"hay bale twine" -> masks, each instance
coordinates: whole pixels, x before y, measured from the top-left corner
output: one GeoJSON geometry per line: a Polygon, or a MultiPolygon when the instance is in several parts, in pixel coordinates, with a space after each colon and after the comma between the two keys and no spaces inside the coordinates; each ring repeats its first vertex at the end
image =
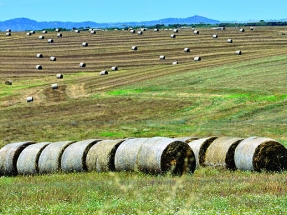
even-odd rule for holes
{"type": "Polygon", "coordinates": [[[228,137],[219,137],[210,144],[206,151],[205,156],[204,166],[221,167],[228,169],[235,170],[236,168],[235,164],[234,157],[235,150],[237,146],[242,140],[242,138],[228,137]]]}
{"type": "Polygon", "coordinates": [[[132,28],[130,31],[131,34],[134,34],[135,32],[134,28],[133,30],[132,28]]]}
{"type": "Polygon", "coordinates": [[[190,52],[190,49],[188,48],[184,48],[184,52],[190,52]]]}
{"type": "Polygon", "coordinates": [[[86,64],[82,62],[79,64],[79,67],[86,67],[86,64]]]}
{"type": "Polygon", "coordinates": [[[99,74],[102,75],[108,75],[108,71],[106,70],[101,71],[99,74]]]}
{"type": "Polygon", "coordinates": [[[31,36],[31,33],[29,32],[26,33],[27,36],[31,36]]]}
{"type": "Polygon", "coordinates": [[[245,29],[240,29],[240,32],[245,32],[245,29]]]}
{"type": "Polygon", "coordinates": [[[73,32],[77,33],[80,33],[80,30],[76,30],[73,32]]]}
{"type": "Polygon", "coordinates": [[[87,140],[76,142],[68,146],[64,151],[61,158],[61,170],[64,172],[75,172],[73,171],[79,172],[83,172],[88,170],[86,164],[86,160],[87,154],[91,147],[99,141],[101,141],[97,139],[89,139],[91,140],[87,140]]]}
{"type": "Polygon", "coordinates": [[[45,34],[48,32],[45,30],[43,30],[42,33],[45,34]]]}
{"type": "Polygon", "coordinates": [[[139,34],[137,35],[142,35],[144,33],[141,31],[136,32],[139,34]]]}
{"type": "Polygon", "coordinates": [[[199,31],[198,30],[194,30],[194,35],[198,35],[199,33],[199,31]]]}
{"type": "Polygon", "coordinates": [[[171,38],[176,38],[176,35],[175,34],[171,34],[170,37],[171,38]]]}
{"type": "Polygon", "coordinates": [[[39,38],[41,40],[45,38],[43,35],[40,35],[39,38]]]}
{"type": "Polygon", "coordinates": [[[195,156],[189,145],[181,141],[175,139],[163,137],[155,137],[144,142],[141,146],[139,150],[138,157],[138,169],[143,172],[155,174],[170,173],[174,175],[181,175],[184,173],[193,173],[196,165],[195,156]]]}
{"type": "Polygon", "coordinates": [[[12,81],[11,80],[7,80],[6,82],[5,80],[5,85],[12,85],[12,81]]]}
{"type": "Polygon", "coordinates": [[[205,157],[206,151],[211,143],[216,139],[218,138],[216,137],[208,137],[206,138],[202,138],[189,142],[188,144],[191,148],[193,151],[195,155],[196,163],[196,168],[199,168],[199,166],[203,166],[205,162],[205,157]]]}
{"type": "Polygon", "coordinates": [[[237,55],[241,55],[242,54],[241,50],[237,50],[236,53],[237,55]]]}
{"type": "Polygon", "coordinates": [[[48,43],[53,43],[55,41],[52,39],[48,39],[48,43]]]}
{"type": "Polygon", "coordinates": [[[140,147],[141,147],[144,142],[150,139],[151,138],[137,138],[133,139],[128,139],[121,143],[121,144],[116,151],[115,158],[115,170],[118,171],[138,171],[138,159],[137,159],[140,147]]]}
{"type": "Polygon", "coordinates": [[[215,34],[214,33],[213,38],[218,38],[218,36],[219,35],[215,34]]]}
{"type": "Polygon", "coordinates": [[[23,175],[34,175],[39,173],[38,167],[38,163],[39,157],[44,148],[51,143],[47,142],[41,142],[43,143],[39,143],[30,145],[23,150],[20,155],[17,161],[17,166],[16,164],[18,174],[23,175]]]}
{"type": "Polygon", "coordinates": [[[43,54],[39,53],[35,56],[38,58],[43,58],[43,54]]]}
{"type": "Polygon", "coordinates": [[[59,84],[55,83],[51,85],[51,88],[54,89],[58,89],[58,85],[59,84]]]}
{"type": "Polygon", "coordinates": [[[270,171],[281,171],[287,169],[287,149],[280,143],[275,140],[269,138],[259,137],[249,137],[251,138],[244,139],[236,148],[234,156],[236,168],[240,170],[259,171],[265,170],[270,171]]]}
{"type": "Polygon", "coordinates": [[[160,55],[162,56],[159,56],[160,61],[161,60],[165,60],[165,56],[164,55],[160,55]]]}
{"type": "Polygon", "coordinates": [[[194,61],[201,61],[201,57],[197,56],[195,58],[194,56],[194,61]]]}
{"type": "Polygon", "coordinates": [[[84,47],[88,47],[88,43],[87,42],[83,42],[82,45],[84,47]]]}
{"type": "Polygon", "coordinates": [[[56,78],[59,79],[63,79],[63,74],[56,74],[56,78]]]}
{"type": "Polygon", "coordinates": [[[132,50],[136,51],[138,49],[137,46],[132,46],[132,50]]]}
{"type": "Polygon", "coordinates": [[[30,96],[26,98],[26,102],[29,102],[27,103],[32,102],[34,101],[32,96],[30,96]]]}
{"type": "Polygon", "coordinates": [[[158,32],[159,30],[160,29],[156,28],[155,27],[154,32],[158,32]]]}
{"type": "Polygon", "coordinates": [[[182,137],[174,138],[180,141],[182,141],[186,143],[188,143],[195,140],[200,139],[198,137],[190,136],[186,137],[182,137]]]}
{"type": "Polygon", "coordinates": [[[112,67],[111,68],[112,71],[117,71],[118,69],[118,67],[116,66],[114,66],[112,67]]]}
{"type": "Polygon", "coordinates": [[[62,33],[58,33],[57,36],[58,38],[62,38],[62,33]]]}
{"type": "Polygon", "coordinates": [[[46,173],[54,173],[60,171],[61,166],[60,161],[61,163],[61,158],[64,151],[69,145],[73,143],[72,141],[62,141],[58,142],[51,143],[46,147],[45,147],[40,156],[38,162],[39,173],[41,174],[46,173]]]}
{"type": "Polygon", "coordinates": [[[178,33],[178,29],[174,29],[173,31],[174,33],[178,33]]]}
{"type": "Polygon", "coordinates": [[[42,66],[40,65],[36,65],[36,69],[38,70],[42,70],[42,66]]]}
{"type": "Polygon", "coordinates": [[[34,143],[31,142],[29,141],[27,142],[18,142],[5,145],[4,147],[0,149],[0,176],[4,175],[6,176],[17,175],[17,166],[16,168],[18,158],[22,151],[28,146],[34,143]]]}
{"type": "Polygon", "coordinates": [[[52,56],[50,57],[50,61],[56,61],[56,57],[52,56]]]}
{"type": "Polygon", "coordinates": [[[6,36],[11,36],[11,34],[12,33],[8,32],[7,31],[6,36]]]}
{"type": "Polygon", "coordinates": [[[177,65],[178,63],[178,61],[174,61],[173,63],[172,61],[172,65],[177,65]]]}
{"type": "Polygon", "coordinates": [[[234,41],[231,39],[227,39],[227,43],[232,43],[234,41]]]}
{"type": "Polygon", "coordinates": [[[90,30],[90,34],[96,34],[96,31],[92,30],[91,32],[90,30]]]}
{"type": "Polygon", "coordinates": [[[103,140],[99,142],[91,147],[87,154],[86,160],[86,164],[88,171],[95,171],[100,172],[115,171],[115,155],[117,150],[120,145],[124,140],[123,139],[120,139],[116,140],[103,140]]]}

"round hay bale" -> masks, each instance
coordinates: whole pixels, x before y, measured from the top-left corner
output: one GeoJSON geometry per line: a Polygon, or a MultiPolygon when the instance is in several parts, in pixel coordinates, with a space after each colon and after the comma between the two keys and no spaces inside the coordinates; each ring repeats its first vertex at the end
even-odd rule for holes
{"type": "Polygon", "coordinates": [[[57,36],[58,38],[62,38],[62,33],[58,33],[57,36]]]}
{"type": "Polygon", "coordinates": [[[52,84],[51,87],[53,89],[58,89],[58,84],[56,83],[54,84],[52,84]]]}
{"type": "Polygon", "coordinates": [[[101,140],[95,139],[89,139],[91,140],[87,140],[76,142],[68,146],[64,151],[61,158],[61,170],[65,172],[75,172],[73,171],[80,172],[87,171],[86,160],[87,154],[91,147],[95,144],[101,140]]]}
{"type": "Polygon", "coordinates": [[[56,57],[52,56],[50,57],[50,61],[56,61],[56,57]]]}
{"type": "Polygon", "coordinates": [[[132,46],[132,50],[136,51],[138,49],[137,46],[132,46]]]}
{"type": "Polygon", "coordinates": [[[41,39],[41,40],[45,38],[45,37],[41,35],[40,37],[39,35],[39,39],[41,39]]]}
{"type": "Polygon", "coordinates": [[[89,32],[92,34],[96,34],[96,31],[93,30],[89,32]]]}
{"type": "Polygon", "coordinates": [[[198,30],[194,30],[194,35],[198,35],[199,33],[199,31],[198,30]]]}
{"type": "Polygon", "coordinates": [[[73,32],[77,33],[80,33],[80,30],[76,30],[73,32]]]}
{"type": "Polygon", "coordinates": [[[59,79],[63,79],[63,74],[56,74],[56,78],[59,79]]]}
{"type": "Polygon", "coordinates": [[[178,29],[174,29],[173,31],[174,33],[178,33],[178,29]]]}
{"type": "Polygon", "coordinates": [[[27,36],[31,36],[31,33],[29,32],[26,33],[27,36]]]}
{"type": "Polygon", "coordinates": [[[161,60],[165,60],[165,56],[163,55],[162,55],[158,58],[161,60]]]}
{"type": "Polygon", "coordinates": [[[33,31],[30,31],[31,34],[35,34],[35,31],[31,30],[33,31]]]}
{"type": "Polygon", "coordinates": [[[87,42],[83,42],[82,45],[84,47],[88,47],[88,43],[87,42]]]}
{"type": "Polygon", "coordinates": [[[6,82],[5,80],[5,85],[12,85],[12,81],[8,80],[6,82]]]}
{"type": "Polygon", "coordinates": [[[234,41],[231,39],[227,39],[227,43],[232,43],[234,41]]]}
{"type": "Polygon", "coordinates": [[[250,30],[254,30],[254,28],[252,27],[250,27],[250,30]]]}
{"type": "Polygon", "coordinates": [[[245,32],[245,30],[244,29],[240,29],[240,32],[245,32]]]}
{"type": "Polygon", "coordinates": [[[139,34],[137,35],[142,35],[144,33],[141,31],[136,32],[139,34]]]}
{"type": "Polygon", "coordinates": [[[215,34],[214,33],[213,38],[218,38],[218,36],[219,35],[215,34]]]}
{"type": "Polygon", "coordinates": [[[239,144],[235,150],[234,158],[236,167],[237,169],[242,170],[257,171],[259,172],[263,170],[272,171],[282,171],[287,169],[287,149],[280,143],[275,140],[269,138],[259,137],[251,137],[246,139],[245,139],[239,144]]]}
{"type": "Polygon", "coordinates": [[[32,96],[28,97],[26,99],[27,102],[33,102],[34,101],[32,96]]]}
{"type": "Polygon", "coordinates": [[[11,34],[12,33],[8,32],[7,31],[6,36],[11,36],[11,34]]]}
{"type": "Polygon", "coordinates": [[[16,164],[18,174],[25,175],[33,175],[38,174],[39,170],[38,169],[38,163],[39,157],[41,153],[46,146],[50,144],[49,142],[43,142],[41,143],[33,144],[26,147],[21,153],[17,161],[17,166],[16,164]]]}
{"type": "Polygon", "coordinates": [[[134,28],[133,30],[132,28],[130,31],[131,34],[134,34],[135,32],[134,28]]]}
{"type": "Polygon", "coordinates": [[[171,63],[173,64],[171,65],[177,65],[179,63],[176,61],[171,63]]]}
{"type": "Polygon", "coordinates": [[[86,64],[82,62],[78,65],[81,67],[86,67],[86,64]]]}
{"type": "Polygon", "coordinates": [[[122,139],[118,139],[120,140],[103,140],[99,142],[91,147],[87,154],[86,161],[86,163],[88,171],[95,171],[100,172],[115,171],[115,155],[117,150],[120,145],[124,140],[122,139]]]}
{"type": "Polygon", "coordinates": [[[56,32],[60,32],[61,30],[58,28],[55,29],[56,32]]]}
{"type": "Polygon", "coordinates": [[[194,61],[201,61],[201,57],[197,56],[198,57],[194,57],[194,61]]]}
{"type": "Polygon", "coordinates": [[[140,147],[146,141],[150,139],[151,138],[136,138],[134,139],[128,139],[121,143],[121,144],[116,151],[115,158],[115,170],[118,171],[138,171],[138,159],[137,159],[140,147]]]}
{"type": "Polygon", "coordinates": [[[236,168],[235,164],[234,157],[235,150],[237,146],[242,140],[242,138],[226,137],[219,137],[210,144],[206,151],[205,156],[204,166],[221,167],[228,169],[235,170],[236,168]]]}
{"type": "Polygon", "coordinates": [[[42,33],[45,34],[48,32],[45,30],[43,30],[42,33]]]}
{"type": "Polygon", "coordinates": [[[112,71],[117,71],[118,69],[118,67],[116,66],[114,66],[112,67],[111,68],[112,71]]]}
{"type": "Polygon", "coordinates": [[[191,148],[195,155],[196,163],[196,168],[199,168],[199,166],[203,166],[205,162],[205,157],[206,151],[211,143],[216,139],[218,138],[216,137],[209,137],[205,138],[201,138],[190,142],[188,144],[191,148]]]}
{"type": "Polygon", "coordinates": [[[237,55],[241,55],[242,54],[241,50],[237,50],[236,53],[237,55]]]}
{"type": "Polygon", "coordinates": [[[11,29],[6,29],[6,32],[11,32],[11,29]]]}
{"type": "Polygon", "coordinates": [[[160,29],[156,28],[155,27],[154,32],[158,32],[159,30],[160,29]]]}
{"type": "Polygon", "coordinates": [[[108,71],[106,70],[101,71],[99,74],[102,75],[108,75],[108,71]]]}
{"type": "Polygon", "coordinates": [[[47,146],[45,147],[40,156],[38,162],[39,173],[41,174],[46,173],[54,173],[60,171],[61,165],[60,163],[62,155],[64,151],[69,145],[73,143],[72,141],[62,141],[58,142],[51,143],[47,146]]]}
{"type": "Polygon", "coordinates": [[[170,173],[174,175],[181,175],[184,173],[193,173],[196,165],[195,156],[189,145],[181,141],[175,139],[163,137],[155,137],[144,142],[141,146],[139,150],[138,157],[138,169],[143,172],[155,174],[170,173]]]}
{"type": "Polygon", "coordinates": [[[190,52],[190,49],[188,48],[184,48],[184,52],[190,52]]]}
{"type": "Polygon", "coordinates": [[[38,58],[43,58],[43,54],[39,53],[35,56],[38,58]]]}
{"type": "Polygon", "coordinates": [[[5,145],[0,151],[0,176],[3,175],[8,176],[13,175],[17,175],[17,169],[16,167],[18,158],[21,153],[25,148],[34,143],[29,141],[27,142],[18,142],[5,145]]]}
{"type": "Polygon", "coordinates": [[[40,65],[36,65],[36,69],[41,70],[42,68],[42,66],[40,65]]]}
{"type": "Polygon", "coordinates": [[[176,35],[175,34],[171,34],[170,37],[171,38],[176,38],[176,35]]]}
{"type": "Polygon", "coordinates": [[[53,43],[55,41],[52,39],[48,39],[48,43],[53,43]]]}
{"type": "Polygon", "coordinates": [[[200,139],[197,137],[189,136],[191,137],[179,137],[174,139],[176,139],[183,142],[188,143],[195,140],[200,139]]]}

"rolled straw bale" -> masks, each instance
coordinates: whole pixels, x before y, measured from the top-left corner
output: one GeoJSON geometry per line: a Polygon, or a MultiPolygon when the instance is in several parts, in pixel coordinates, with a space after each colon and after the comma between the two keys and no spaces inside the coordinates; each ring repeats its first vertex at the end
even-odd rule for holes
{"type": "Polygon", "coordinates": [[[241,50],[237,50],[236,53],[237,55],[241,55],[242,54],[241,50]]]}
{"type": "Polygon", "coordinates": [[[82,45],[84,47],[88,47],[88,43],[87,42],[83,42],[82,45]]]}
{"type": "Polygon", "coordinates": [[[250,30],[254,30],[254,28],[252,27],[250,27],[250,30]]]}
{"type": "Polygon", "coordinates": [[[4,146],[0,151],[0,176],[3,175],[8,175],[6,176],[13,175],[17,175],[17,170],[16,166],[18,158],[21,153],[25,148],[34,143],[27,141],[29,142],[18,142],[9,144],[4,146]]]}
{"type": "Polygon", "coordinates": [[[81,67],[86,67],[86,64],[82,62],[78,65],[81,67]]]}
{"type": "Polygon", "coordinates": [[[236,168],[234,160],[234,156],[235,150],[237,146],[242,140],[242,138],[228,137],[219,137],[211,143],[209,147],[207,149],[205,155],[205,159],[204,166],[222,167],[225,168],[235,170],[236,168]]]}
{"type": "Polygon", "coordinates": [[[58,84],[56,83],[51,85],[52,89],[58,89],[58,84]]]}
{"type": "Polygon", "coordinates": [[[73,143],[72,141],[62,141],[58,142],[55,142],[50,144],[46,147],[45,147],[40,156],[39,159],[38,163],[39,173],[54,173],[60,171],[61,165],[60,163],[62,155],[64,151],[69,145],[73,143]]]}
{"type": "Polygon", "coordinates": [[[173,31],[174,33],[178,33],[178,29],[174,29],[173,31]]]}
{"type": "Polygon", "coordinates": [[[201,57],[197,56],[198,57],[194,57],[194,61],[201,61],[201,57]]]}
{"type": "Polygon", "coordinates": [[[52,39],[48,39],[48,43],[53,43],[55,41],[52,39]]]}
{"type": "Polygon", "coordinates": [[[151,138],[136,138],[134,139],[128,139],[126,140],[122,143],[121,144],[116,151],[115,158],[115,170],[118,171],[138,171],[138,161],[137,159],[139,150],[142,144],[146,141],[150,139],[151,138]]]}
{"type": "Polygon", "coordinates": [[[33,31],[30,31],[31,34],[35,34],[35,31],[31,30],[33,31]]]}
{"type": "Polygon", "coordinates": [[[188,48],[184,48],[184,52],[190,52],[190,49],[188,48]]]}
{"type": "Polygon", "coordinates": [[[39,39],[44,39],[45,37],[41,35],[40,37],[39,35],[39,39]]]}
{"type": "Polygon", "coordinates": [[[198,35],[199,33],[198,29],[197,31],[196,29],[194,32],[195,35],[198,35]]]}
{"type": "Polygon", "coordinates": [[[63,74],[56,74],[56,78],[59,79],[63,79],[63,74]]]}
{"type": "Polygon", "coordinates": [[[52,56],[50,57],[50,61],[56,61],[56,57],[52,56]]]}
{"type": "Polygon", "coordinates": [[[214,38],[218,38],[218,35],[214,34],[213,37],[214,38]]]}
{"type": "Polygon", "coordinates": [[[11,34],[12,33],[8,32],[7,31],[6,36],[11,36],[11,34]]]}
{"type": "Polygon", "coordinates": [[[132,46],[132,50],[137,50],[137,46],[132,46]]]}
{"type": "Polygon", "coordinates": [[[39,172],[38,168],[38,164],[39,156],[46,146],[50,144],[49,142],[41,142],[43,143],[39,143],[30,145],[23,150],[20,155],[17,161],[17,168],[18,174],[25,175],[34,175],[38,173],[39,172]]]}
{"type": "Polygon", "coordinates": [[[117,71],[118,69],[118,67],[116,66],[114,66],[112,67],[111,68],[112,71],[117,71]]]}
{"type": "Polygon", "coordinates": [[[165,60],[165,56],[163,55],[162,55],[158,58],[161,60],[165,60]]]}
{"type": "Polygon", "coordinates": [[[229,43],[232,43],[234,41],[231,39],[227,39],[228,44],[229,43]]]}
{"type": "Polygon", "coordinates": [[[55,29],[56,32],[60,32],[61,30],[58,28],[55,29]]]}
{"type": "Polygon", "coordinates": [[[244,29],[240,29],[240,32],[245,32],[245,30],[244,29]]]}
{"type": "Polygon", "coordinates": [[[200,139],[198,137],[191,136],[187,137],[182,137],[174,138],[180,141],[182,141],[186,143],[188,143],[195,140],[200,139]]]}
{"type": "Polygon", "coordinates": [[[32,96],[28,97],[26,99],[27,102],[33,102],[34,101],[32,96]]]}
{"type": "Polygon", "coordinates": [[[106,70],[104,70],[100,72],[100,75],[108,75],[108,71],[106,70]]]}
{"type": "Polygon", "coordinates": [[[96,34],[96,31],[93,30],[89,32],[92,34],[96,34]]]}
{"type": "Polygon", "coordinates": [[[120,139],[116,140],[103,140],[99,142],[91,147],[87,154],[86,161],[86,163],[88,171],[106,172],[107,171],[115,171],[115,155],[117,150],[120,145],[124,140],[123,139],[120,139]]]}
{"type": "Polygon", "coordinates": [[[162,137],[155,137],[143,143],[139,150],[138,157],[138,167],[139,171],[155,174],[167,173],[168,172],[175,175],[181,175],[184,173],[193,173],[196,165],[195,156],[188,144],[178,140],[170,138],[162,137]]]}
{"type": "Polygon", "coordinates": [[[42,33],[45,34],[48,32],[45,30],[43,30],[42,33]]]}
{"type": "Polygon", "coordinates": [[[139,34],[137,35],[142,35],[144,33],[141,31],[136,32],[139,34]]]}
{"type": "Polygon", "coordinates": [[[134,34],[136,32],[134,31],[136,30],[132,29],[131,28],[130,33],[134,34]]]}
{"type": "Polygon", "coordinates": [[[62,38],[62,33],[58,33],[57,36],[58,38],[62,38]]]}
{"type": "Polygon", "coordinates": [[[64,151],[61,158],[61,170],[65,172],[75,172],[73,171],[80,172],[87,171],[86,160],[87,154],[91,147],[95,144],[101,140],[95,139],[89,139],[91,140],[87,140],[76,142],[68,146],[64,151]]]}
{"type": "Polygon", "coordinates": [[[170,37],[172,38],[176,38],[176,35],[175,34],[171,34],[170,37]]]}
{"type": "Polygon", "coordinates": [[[179,63],[176,61],[171,63],[173,64],[171,65],[177,65],[179,63]]]}
{"type": "Polygon", "coordinates": [[[5,80],[5,85],[12,85],[12,81],[8,80],[6,82],[5,80]]]}
{"type": "Polygon", "coordinates": [[[271,171],[281,171],[287,169],[287,149],[280,143],[275,140],[269,138],[259,137],[249,137],[251,138],[244,139],[236,148],[234,156],[236,168],[241,170],[260,171],[264,170],[271,171]]]}
{"type": "Polygon", "coordinates": [[[42,66],[40,65],[36,65],[36,69],[41,70],[42,68],[42,66]]]}
{"type": "Polygon", "coordinates": [[[156,28],[155,27],[154,32],[158,32],[159,30],[160,29],[156,28]]]}
{"type": "Polygon", "coordinates": [[[31,33],[29,32],[26,33],[27,36],[31,36],[31,33]]]}
{"type": "Polygon", "coordinates": [[[39,53],[35,56],[38,58],[43,58],[43,54],[39,53]]]}
{"type": "Polygon", "coordinates": [[[195,155],[196,163],[196,168],[200,167],[198,166],[203,166],[205,162],[205,157],[206,151],[211,143],[216,139],[218,138],[216,137],[208,137],[206,138],[202,138],[189,142],[188,144],[191,148],[193,151],[195,155]]]}
{"type": "Polygon", "coordinates": [[[6,29],[6,32],[11,32],[11,29],[6,29]]]}
{"type": "Polygon", "coordinates": [[[73,32],[77,33],[80,33],[80,30],[76,30],[73,32]]]}

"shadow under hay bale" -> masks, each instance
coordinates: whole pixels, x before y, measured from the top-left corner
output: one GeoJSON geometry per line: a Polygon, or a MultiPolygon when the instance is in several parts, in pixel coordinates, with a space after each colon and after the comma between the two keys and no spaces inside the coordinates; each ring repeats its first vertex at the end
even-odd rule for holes
{"type": "Polygon", "coordinates": [[[155,174],[170,173],[174,175],[181,175],[185,173],[193,173],[195,169],[196,165],[195,156],[193,152],[190,147],[185,142],[179,141],[175,139],[163,137],[154,137],[143,143],[139,150],[138,157],[138,169],[143,172],[155,174]]]}
{"type": "Polygon", "coordinates": [[[62,141],[58,142],[55,142],[48,145],[42,152],[39,158],[38,164],[39,172],[40,174],[47,173],[54,173],[60,171],[61,166],[60,163],[62,155],[64,151],[69,145],[73,143],[72,141],[62,141]]]}
{"type": "Polygon", "coordinates": [[[236,167],[240,170],[244,170],[257,171],[259,172],[263,170],[270,171],[282,171],[287,169],[287,149],[280,143],[275,140],[267,138],[261,137],[251,137],[243,140],[236,148],[234,158],[236,167]]]}
{"type": "Polygon", "coordinates": [[[201,138],[190,142],[188,144],[191,148],[195,155],[196,163],[196,168],[199,168],[199,166],[204,166],[205,161],[205,157],[206,151],[209,146],[217,137],[209,137],[205,138],[201,138]]]}
{"type": "Polygon", "coordinates": [[[34,143],[32,142],[19,142],[15,143],[12,143],[4,146],[0,151],[0,176],[4,175],[5,176],[17,175],[17,170],[16,166],[18,158],[22,151],[28,146],[34,143]]]}
{"type": "Polygon", "coordinates": [[[91,140],[87,140],[76,142],[68,146],[64,151],[61,160],[61,170],[64,172],[75,172],[73,171],[80,172],[87,171],[86,160],[87,154],[92,146],[101,140],[95,139],[89,139],[91,140]]]}
{"type": "Polygon", "coordinates": [[[120,145],[124,140],[123,139],[120,139],[116,140],[103,140],[99,142],[91,147],[87,154],[86,160],[86,164],[88,171],[95,171],[100,172],[115,171],[115,155],[117,150],[120,145]]]}
{"type": "Polygon", "coordinates": [[[242,140],[242,138],[228,137],[219,137],[211,143],[209,147],[207,148],[205,156],[205,161],[204,166],[221,167],[228,169],[235,170],[236,168],[234,160],[234,156],[235,150],[237,146],[242,140]]]}
{"type": "Polygon", "coordinates": [[[38,164],[39,156],[46,146],[50,144],[49,142],[41,142],[43,143],[39,143],[30,145],[23,150],[20,155],[17,161],[17,168],[18,174],[25,175],[33,175],[38,174],[39,170],[38,169],[38,164]]]}

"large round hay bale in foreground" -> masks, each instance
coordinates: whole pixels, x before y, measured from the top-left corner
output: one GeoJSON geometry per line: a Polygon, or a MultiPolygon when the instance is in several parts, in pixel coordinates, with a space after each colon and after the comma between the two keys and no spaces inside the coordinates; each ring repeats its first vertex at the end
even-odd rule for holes
{"type": "Polygon", "coordinates": [[[191,148],[195,155],[196,163],[196,168],[199,168],[199,166],[204,166],[205,161],[205,157],[206,151],[209,146],[217,137],[209,137],[205,138],[201,138],[190,142],[188,144],[191,148]]]}
{"type": "Polygon", "coordinates": [[[126,140],[122,143],[121,144],[116,151],[115,158],[115,170],[118,171],[138,171],[138,166],[137,159],[139,150],[142,144],[146,141],[150,139],[151,138],[136,138],[134,139],[128,139],[126,140]]]}
{"type": "Polygon", "coordinates": [[[235,150],[237,146],[242,140],[242,138],[228,137],[219,137],[211,143],[209,147],[207,148],[205,156],[204,166],[221,167],[228,169],[235,170],[236,168],[234,160],[234,156],[235,150]]]}
{"type": "Polygon", "coordinates": [[[39,158],[38,164],[39,172],[39,173],[43,174],[44,173],[54,173],[60,171],[61,165],[60,163],[62,155],[64,151],[69,145],[73,143],[72,141],[61,141],[59,142],[55,142],[48,145],[42,152],[39,158]]]}
{"type": "Polygon", "coordinates": [[[100,172],[115,171],[115,156],[117,149],[124,140],[123,139],[119,139],[117,140],[103,140],[99,142],[91,147],[87,154],[86,160],[86,164],[88,171],[95,171],[100,172]]]}
{"type": "Polygon", "coordinates": [[[249,137],[251,138],[244,139],[236,148],[234,157],[235,161],[236,168],[240,170],[259,171],[259,172],[263,170],[270,171],[282,171],[287,169],[287,149],[280,143],[275,140],[269,138],[259,137],[249,137]]]}
{"type": "Polygon", "coordinates": [[[175,139],[163,137],[155,137],[143,143],[139,150],[138,157],[138,167],[139,171],[148,173],[155,174],[169,173],[175,175],[181,175],[185,173],[193,173],[195,169],[196,165],[195,156],[193,152],[190,147],[185,142],[179,141],[175,139]]]}
{"type": "Polygon", "coordinates": [[[0,176],[6,176],[17,175],[17,169],[16,167],[18,158],[21,153],[25,148],[34,143],[27,141],[29,142],[18,142],[5,145],[0,151],[0,176]]]}
{"type": "Polygon", "coordinates": [[[91,140],[87,140],[76,142],[70,145],[65,149],[61,158],[61,170],[65,172],[75,172],[73,171],[80,172],[87,171],[86,160],[86,158],[87,154],[91,147],[99,141],[101,141],[97,139],[89,139],[91,140]]]}
{"type": "Polygon", "coordinates": [[[38,169],[38,163],[39,157],[41,153],[46,146],[50,144],[49,142],[41,142],[43,143],[39,143],[30,145],[23,150],[20,155],[17,161],[17,168],[18,174],[25,175],[33,175],[38,174],[39,170],[38,169]]]}
{"type": "Polygon", "coordinates": [[[5,85],[12,85],[12,81],[8,80],[6,82],[5,80],[5,85]]]}

